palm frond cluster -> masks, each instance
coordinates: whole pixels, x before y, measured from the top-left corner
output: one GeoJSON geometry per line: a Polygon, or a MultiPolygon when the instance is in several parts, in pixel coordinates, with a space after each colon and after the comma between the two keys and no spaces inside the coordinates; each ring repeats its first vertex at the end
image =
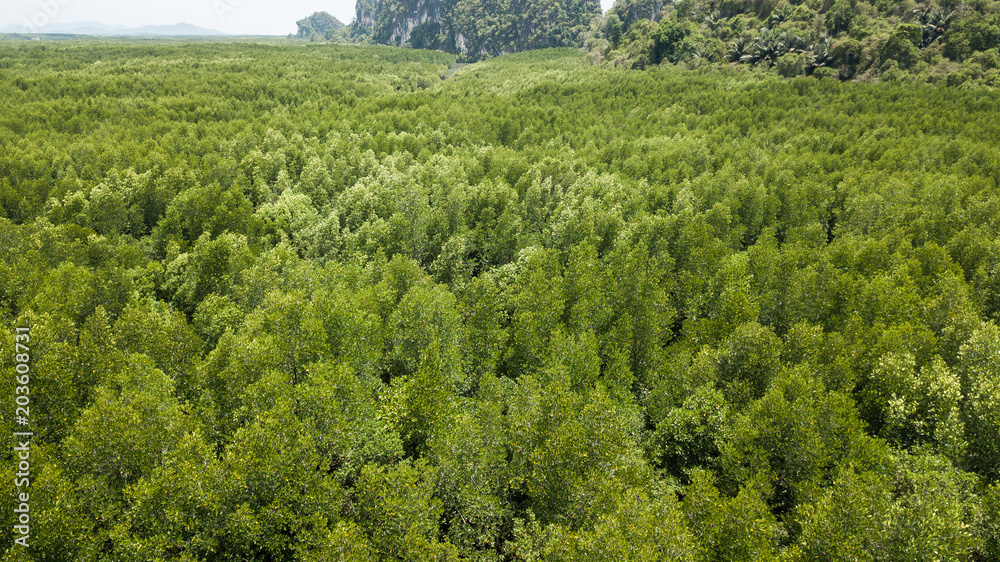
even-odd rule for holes
{"type": "Polygon", "coordinates": [[[942,38],[955,18],[956,14],[954,10],[948,10],[938,7],[916,8],[912,13],[923,29],[922,43],[920,48],[925,48],[942,38]]]}
{"type": "Polygon", "coordinates": [[[800,35],[785,31],[765,27],[759,29],[758,34],[752,38],[746,37],[739,37],[730,42],[728,46],[727,57],[729,61],[734,62],[752,64],[773,64],[781,56],[788,53],[804,53],[806,57],[806,64],[811,68],[825,66],[829,63],[831,56],[830,40],[826,37],[821,37],[814,41],[810,41],[800,35]]]}

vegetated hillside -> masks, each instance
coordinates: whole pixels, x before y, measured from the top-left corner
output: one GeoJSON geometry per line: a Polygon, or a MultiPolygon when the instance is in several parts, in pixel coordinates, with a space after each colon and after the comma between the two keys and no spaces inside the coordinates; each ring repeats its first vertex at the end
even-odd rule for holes
{"type": "Polygon", "coordinates": [[[919,2],[848,0],[822,1],[759,0],[734,2],[729,0],[685,0],[675,3],[646,0],[618,0],[606,16],[595,23],[587,43],[593,59],[639,69],[650,65],[683,63],[691,68],[709,63],[741,64],[773,69],[785,78],[806,74],[823,78],[833,76],[843,80],[898,80],[1000,86],[1000,2],[989,0],[929,0],[919,2]]]}
{"type": "MultiPolygon", "coordinates": [[[[442,82],[453,55],[382,47],[10,42],[0,44],[0,334],[12,347],[16,328],[30,327],[31,558],[53,560],[842,560],[994,560],[1000,557],[1000,215],[1000,94],[988,90],[792,79],[740,70],[691,72],[671,66],[638,71],[589,66],[573,49],[537,51],[475,64],[442,82]]],[[[3,416],[0,468],[14,488],[13,419],[3,416]]],[[[12,546],[14,513],[0,512],[0,540],[12,546]]],[[[15,372],[6,362],[0,392],[15,397],[15,372]]]]}
{"type": "Polygon", "coordinates": [[[466,59],[474,60],[484,57],[549,47],[580,46],[581,35],[601,12],[599,0],[511,0],[503,2],[476,0],[357,0],[354,35],[370,38],[374,43],[440,50],[461,55],[466,59]]]}
{"type": "Polygon", "coordinates": [[[297,22],[298,30],[296,37],[302,39],[318,40],[322,39],[333,41],[343,42],[348,40],[350,32],[347,26],[335,17],[327,12],[317,12],[312,15],[297,22]]]}

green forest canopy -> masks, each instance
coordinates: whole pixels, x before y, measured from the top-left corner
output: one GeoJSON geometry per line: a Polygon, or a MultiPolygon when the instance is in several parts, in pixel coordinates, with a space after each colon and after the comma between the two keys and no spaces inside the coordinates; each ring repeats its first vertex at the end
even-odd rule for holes
{"type": "MultiPolygon", "coordinates": [[[[763,559],[996,560],[1000,555],[1000,178],[1000,94],[992,90],[778,78],[743,67],[688,71],[672,65],[641,71],[590,66],[576,50],[540,50],[472,65],[442,81],[456,57],[439,52],[358,46],[73,41],[3,42],[0,51],[0,333],[11,343],[16,327],[32,327],[32,547],[7,549],[9,560],[734,560],[763,559]]],[[[12,419],[3,415],[0,468],[13,495],[12,419]]],[[[2,548],[12,544],[13,513],[1,512],[2,548]]],[[[14,369],[5,361],[0,393],[14,397],[14,369]]]]}

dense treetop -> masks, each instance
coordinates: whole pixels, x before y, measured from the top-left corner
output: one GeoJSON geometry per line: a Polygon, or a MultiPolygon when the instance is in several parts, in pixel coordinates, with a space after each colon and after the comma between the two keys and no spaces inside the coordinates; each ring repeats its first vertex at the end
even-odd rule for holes
{"type": "MultiPolygon", "coordinates": [[[[1000,94],[987,88],[782,78],[746,65],[691,71],[669,63],[642,71],[590,64],[576,49],[539,50],[475,63],[443,81],[456,56],[417,49],[309,44],[2,41],[0,45],[0,340],[12,343],[15,327],[32,327],[32,547],[7,549],[5,560],[69,560],[994,560],[1000,557],[1000,160],[1000,94]]],[[[9,505],[14,493],[13,420],[1,417],[0,464],[9,505]]],[[[14,513],[0,512],[0,545],[12,545],[14,513]]],[[[0,393],[14,397],[14,368],[5,361],[0,393]]]]}

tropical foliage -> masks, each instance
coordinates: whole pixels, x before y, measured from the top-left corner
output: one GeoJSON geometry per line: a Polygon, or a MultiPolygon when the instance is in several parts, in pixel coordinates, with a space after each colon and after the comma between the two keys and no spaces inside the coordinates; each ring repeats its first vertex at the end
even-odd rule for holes
{"type": "Polygon", "coordinates": [[[592,58],[617,66],[641,68],[659,64],[683,64],[691,68],[713,63],[721,65],[738,64],[771,69],[783,77],[809,75],[821,78],[835,77],[842,80],[942,82],[951,85],[971,84],[1000,85],[1000,3],[993,1],[926,0],[919,3],[911,1],[841,0],[822,2],[791,0],[754,0],[740,3],[727,0],[684,0],[674,3],[644,0],[618,0],[606,16],[593,22],[587,43],[592,58]]]}

